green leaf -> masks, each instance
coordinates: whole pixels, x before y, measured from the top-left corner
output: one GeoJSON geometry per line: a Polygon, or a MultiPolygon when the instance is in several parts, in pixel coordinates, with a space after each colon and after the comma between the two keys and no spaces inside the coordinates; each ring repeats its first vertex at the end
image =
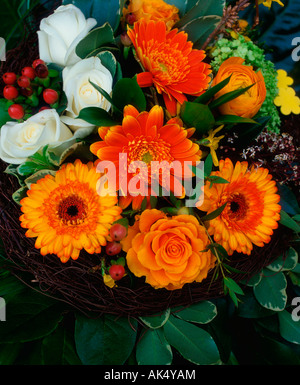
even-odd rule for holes
{"type": "Polygon", "coordinates": [[[225,207],[227,204],[227,202],[221,206],[217,209],[206,215],[202,217],[201,216],[201,221],[208,221],[213,219],[219,216],[225,208],[225,207]]]}
{"type": "Polygon", "coordinates": [[[241,284],[242,283],[250,287],[252,287],[258,284],[262,278],[262,274],[261,273],[257,273],[250,277],[250,279],[246,278],[241,280],[241,284]]]}
{"type": "Polygon", "coordinates": [[[208,301],[202,301],[195,304],[190,305],[187,307],[177,307],[171,309],[173,314],[181,319],[186,321],[191,322],[202,324],[206,324],[212,321],[216,317],[217,313],[217,308],[212,302],[208,301]]]}
{"type": "Polygon", "coordinates": [[[217,347],[213,339],[210,334],[201,328],[175,317],[171,315],[165,325],[163,326],[166,338],[170,345],[174,347],[185,359],[193,363],[201,365],[217,364],[221,363],[219,352],[217,347]]]}
{"type": "Polygon", "coordinates": [[[28,289],[7,302],[6,309],[6,322],[1,322],[0,335],[0,343],[12,343],[25,342],[39,339],[53,332],[62,318],[62,308],[61,303],[35,291],[28,289]]]}
{"type": "Polygon", "coordinates": [[[286,211],[281,210],[280,213],[280,218],[279,222],[283,225],[291,229],[297,233],[300,232],[300,225],[285,212],[286,211]]]}
{"type": "Polygon", "coordinates": [[[224,277],[223,282],[224,286],[225,286],[229,289],[235,293],[242,295],[244,294],[243,290],[241,288],[232,278],[228,277],[224,277]]]}
{"type": "Polygon", "coordinates": [[[280,335],[286,340],[292,343],[299,344],[300,344],[300,320],[293,320],[292,315],[292,314],[285,310],[282,311],[278,313],[280,335]]]}
{"type": "Polygon", "coordinates": [[[91,124],[98,126],[114,126],[118,124],[110,115],[107,111],[99,107],[86,107],[81,110],[78,117],[77,118],[85,121],[91,124]]]}
{"type": "Polygon", "coordinates": [[[146,330],[146,332],[142,332],[141,338],[139,340],[136,346],[136,357],[138,365],[169,365],[172,363],[173,355],[172,350],[164,335],[163,329],[160,328],[155,330],[151,329],[146,330]]]}
{"type": "Polygon", "coordinates": [[[207,15],[209,16],[204,16],[196,18],[184,25],[183,30],[188,34],[189,40],[193,42],[193,48],[197,49],[201,49],[201,48],[209,36],[215,29],[220,22],[222,17],[215,15],[207,15]]]}
{"type": "Polygon", "coordinates": [[[60,325],[54,332],[47,336],[43,338],[41,346],[40,356],[41,356],[43,365],[80,365],[81,362],[77,354],[73,334],[66,328],[60,325]]]}
{"type": "Polygon", "coordinates": [[[212,171],[213,164],[212,155],[209,153],[206,158],[204,164],[204,176],[205,178],[209,176],[210,176],[210,175],[212,171]]]}
{"type": "Polygon", "coordinates": [[[27,178],[26,177],[25,181],[27,188],[31,188],[30,187],[32,183],[36,183],[39,179],[43,178],[47,175],[55,175],[55,171],[51,170],[44,169],[36,172],[27,178]]]}
{"type": "Polygon", "coordinates": [[[194,100],[194,102],[205,104],[209,102],[213,97],[213,96],[226,86],[229,82],[231,77],[231,75],[219,83],[205,91],[205,92],[194,100]]]}
{"type": "Polygon", "coordinates": [[[18,189],[12,194],[12,198],[14,201],[15,202],[20,205],[20,201],[27,196],[27,190],[28,190],[27,186],[23,186],[18,189]]]}
{"type": "Polygon", "coordinates": [[[146,110],[146,99],[143,92],[139,86],[135,78],[121,78],[116,84],[113,89],[112,97],[113,105],[117,107],[119,111],[123,111],[124,107],[129,104],[130,104],[137,108],[141,112],[146,110]]]}
{"type": "Polygon", "coordinates": [[[10,365],[14,364],[15,361],[20,352],[22,347],[22,343],[18,343],[10,344],[12,343],[8,343],[6,344],[1,344],[0,347],[0,364],[1,366],[6,365],[10,365]]]}
{"type": "Polygon", "coordinates": [[[145,316],[139,317],[146,326],[152,329],[157,329],[163,326],[167,321],[170,315],[170,309],[168,309],[163,312],[154,314],[150,316],[145,316]]]}
{"type": "Polygon", "coordinates": [[[206,182],[207,181],[211,182],[211,186],[214,183],[221,184],[225,184],[230,183],[227,180],[221,177],[212,175],[213,176],[209,176],[206,178],[206,182]]]}
{"type": "Polygon", "coordinates": [[[189,7],[189,11],[177,22],[175,26],[176,28],[180,28],[185,30],[187,24],[196,19],[205,16],[213,15],[222,16],[225,3],[223,0],[212,0],[200,1],[198,0],[193,7],[189,7]]]}
{"type": "Polygon", "coordinates": [[[285,308],[287,300],[287,296],[286,291],[287,282],[285,276],[283,272],[272,272],[267,269],[263,269],[262,274],[262,278],[259,283],[255,285],[253,289],[255,297],[260,304],[264,307],[271,310],[277,311],[281,311],[285,308]]]}
{"type": "Polygon", "coordinates": [[[84,365],[123,365],[134,348],[136,339],[136,331],[137,323],[135,319],[130,319],[130,323],[128,317],[118,317],[107,314],[98,319],[88,318],[80,314],[76,314],[75,333],[75,342],[78,355],[84,365]]]}
{"type": "Polygon", "coordinates": [[[120,20],[121,14],[125,1],[126,0],[63,0],[63,4],[73,4],[82,10],[86,18],[91,17],[96,19],[98,25],[102,25],[103,23],[108,22],[113,28],[115,30],[118,28],[120,20]]]}
{"type": "Polygon", "coordinates": [[[127,228],[125,229],[128,229],[129,223],[129,222],[127,218],[121,218],[113,222],[113,224],[117,223],[122,225],[123,226],[127,228]]]}
{"type": "Polygon", "coordinates": [[[105,22],[102,26],[94,29],[87,34],[77,45],[75,50],[77,55],[82,59],[86,58],[91,52],[99,48],[104,45],[114,43],[114,34],[112,29],[108,22],[105,22]]]}
{"type": "Polygon", "coordinates": [[[115,109],[117,109],[118,112],[121,113],[120,109],[119,111],[116,105],[114,105],[114,102],[109,94],[103,89],[96,84],[89,80],[90,84],[92,84],[94,88],[104,96],[115,109]]]}
{"type": "Polygon", "coordinates": [[[1,127],[9,121],[14,121],[9,115],[8,113],[7,100],[5,99],[0,99],[0,127],[1,127]]]}
{"type": "Polygon", "coordinates": [[[237,315],[240,317],[253,319],[260,318],[275,314],[273,311],[261,306],[256,299],[253,294],[253,290],[251,289],[246,289],[237,309],[237,315]]]}
{"type": "Polygon", "coordinates": [[[108,69],[112,76],[113,77],[115,76],[117,67],[117,62],[115,56],[110,52],[106,50],[97,54],[97,56],[101,61],[102,64],[108,69]]]}
{"type": "Polygon", "coordinates": [[[243,94],[253,86],[253,83],[252,85],[229,92],[221,96],[213,101],[209,104],[209,108],[212,109],[216,108],[238,97],[243,94]]]}
{"type": "Polygon", "coordinates": [[[217,125],[226,124],[246,123],[259,124],[255,120],[234,115],[220,115],[222,116],[218,117],[215,124],[217,125]]]}
{"type": "Polygon", "coordinates": [[[215,125],[215,120],[213,115],[210,109],[207,105],[202,104],[193,102],[184,102],[182,106],[181,105],[181,110],[180,115],[185,124],[190,127],[195,127],[197,134],[201,135],[206,133],[215,125]]]}
{"type": "Polygon", "coordinates": [[[286,252],[280,255],[277,259],[267,266],[268,269],[275,272],[292,270],[296,267],[298,260],[298,254],[294,248],[290,247],[286,250],[286,252]]]}

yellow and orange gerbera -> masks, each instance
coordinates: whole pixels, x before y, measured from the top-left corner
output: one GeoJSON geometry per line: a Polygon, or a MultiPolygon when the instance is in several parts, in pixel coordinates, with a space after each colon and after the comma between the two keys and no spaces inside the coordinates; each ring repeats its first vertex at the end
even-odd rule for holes
{"type": "Polygon", "coordinates": [[[272,178],[267,169],[251,167],[249,170],[247,162],[237,162],[235,166],[229,158],[219,161],[219,170],[211,174],[225,178],[229,183],[221,184],[214,183],[211,188],[208,182],[204,187],[204,199],[203,204],[197,207],[201,210],[209,213],[214,211],[226,203],[225,208],[220,215],[209,221],[208,233],[213,236],[214,240],[225,248],[230,256],[235,251],[250,255],[254,245],[262,247],[270,241],[273,230],[277,228],[281,207],[278,203],[280,201],[280,197],[277,193],[276,183],[272,178]]]}
{"type": "Polygon", "coordinates": [[[180,195],[184,193],[182,185],[182,179],[191,176],[186,173],[185,161],[194,162],[200,161],[201,151],[198,144],[192,142],[189,138],[193,133],[195,129],[184,129],[180,118],[172,118],[164,126],[164,113],[162,107],[155,105],[149,112],[145,111],[140,113],[135,107],[129,105],[124,108],[122,125],[107,127],[100,127],[98,131],[102,141],[93,143],[90,148],[91,152],[97,156],[100,161],[110,161],[116,166],[116,180],[121,182],[117,187],[121,191],[119,203],[122,208],[127,207],[131,202],[133,209],[139,209],[145,196],[149,197],[158,193],[151,188],[155,176],[158,184],[171,192],[180,191],[180,195]],[[136,173],[130,170],[132,162],[143,162],[145,168],[137,169],[136,173]],[[134,179],[138,179],[136,194],[128,186],[133,183],[134,179]],[[119,156],[126,156],[127,164],[123,165],[119,156]],[[180,170],[171,167],[176,161],[180,166],[180,170]],[[124,173],[119,171],[124,169],[124,173]]]}
{"type": "Polygon", "coordinates": [[[174,290],[182,288],[185,283],[200,282],[207,277],[208,272],[214,267],[216,258],[213,256],[210,250],[204,252],[209,244],[209,240],[204,227],[200,225],[197,219],[192,215],[180,215],[171,217],[167,217],[164,213],[155,209],[144,211],[138,220],[138,232],[133,238],[126,257],[128,268],[138,277],[146,277],[146,282],[156,289],[165,288],[168,290],[174,290]]]}
{"type": "Polygon", "coordinates": [[[184,32],[178,32],[176,28],[167,33],[165,23],[161,21],[158,22],[141,20],[135,23],[133,29],[128,29],[128,34],[135,48],[137,56],[145,72],[137,74],[137,83],[142,87],[148,87],[154,85],[158,93],[163,95],[164,101],[167,109],[174,117],[177,112],[177,101],[180,105],[188,99],[185,94],[197,96],[204,92],[208,87],[210,80],[209,74],[211,73],[210,65],[203,62],[206,55],[203,50],[193,49],[193,43],[187,40],[189,36],[184,32]]]}
{"type": "Polygon", "coordinates": [[[117,196],[102,196],[98,188],[98,181],[100,176],[92,162],[83,165],[79,159],[73,163],[65,164],[56,172],[55,176],[47,175],[31,185],[26,197],[21,200],[21,210],[24,214],[20,216],[21,226],[28,229],[25,236],[36,238],[35,247],[40,250],[42,255],[55,254],[60,258],[62,262],[66,262],[71,258],[75,261],[79,256],[80,251],[84,249],[91,254],[101,252],[101,246],[106,245],[106,240],[109,235],[109,229],[112,223],[121,217],[122,209],[117,205],[117,196]]]}

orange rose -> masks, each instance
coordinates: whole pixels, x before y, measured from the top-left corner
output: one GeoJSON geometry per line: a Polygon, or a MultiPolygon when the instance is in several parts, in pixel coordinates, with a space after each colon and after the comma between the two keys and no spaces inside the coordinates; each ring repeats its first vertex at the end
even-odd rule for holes
{"type": "Polygon", "coordinates": [[[210,269],[214,267],[215,263],[215,258],[210,251],[203,252],[209,243],[205,228],[201,226],[195,217],[191,215],[180,215],[171,217],[167,217],[163,212],[155,209],[147,209],[141,215],[139,221],[139,232],[132,240],[131,248],[127,251],[127,264],[132,273],[138,277],[145,276],[146,282],[155,288],[165,288],[169,290],[181,289],[184,284],[194,282],[201,282],[207,275],[210,269]]]}
{"type": "Polygon", "coordinates": [[[125,19],[127,14],[132,13],[135,17],[136,21],[143,18],[147,21],[151,20],[156,21],[164,21],[167,27],[167,30],[170,30],[173,26],[179,19],[178,13],[179,11],[177,7],[168,4],[162,0],[131,0],[127,8],[123,8],[123,16],[125,19]]]}
{"type": "Polygon", "coordinates": [[[218,98],[226,93],[255,84],[248,90],[248,91],[236,98],[220,106],[219,110],[222,115],[235,115],[247,118],[251,118],[256,115],[264,101],[266,96],[266,89],[264,79],[261,71],[255,72],[252,66],[243,65],[244,59],[237,57],[231,57],[222,63],[217,74],[212,83],[212,87],[231,75],[231,79],[227,85],[214,96],[218,98]]]}

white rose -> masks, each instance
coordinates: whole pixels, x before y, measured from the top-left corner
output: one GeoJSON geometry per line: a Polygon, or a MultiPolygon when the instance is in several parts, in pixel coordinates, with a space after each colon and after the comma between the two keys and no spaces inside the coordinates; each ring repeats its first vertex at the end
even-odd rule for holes
{"type": "Polygon", "coordinates": [[[55,63],[62,66],[73,65],[81,59],[75,53],[76,46],[98,22],[93,18],[85,19],[85,17],[81,10],[73,5],[59,6],[51,15],[46,18],[42,19],[38,33],[39,45],[39,55],[41,59],[48,63],[55,63]]]}
{"type": "Polygon", "coordinates": [[[23,163],[26,159],[34,154],[39,150],[46,145],[58,145],[74,137],[71,131],[65,124],[61,122],[58,113],[53,109],[46,109],[32,116],[22,123],[8,122],[2,126],[0,133],[0,158],[7,163],[18,164],[23,163]]]}
{"type": "Polygon", "coordinates": [[[68,116],[74,118],[78,116],[81,109],[88,107],[99,107],[108,111],[111,106],[105,97],[93,87],[89,80],[103,89],[109,94],[111,93],[113,80],[110,71],[102,65],[101,60],[97,57],[89,57],[91,58],[84,59],[72,66],[64,68],[62,75],[63,77],[63,89],[66,95],[68,102],[66,110],[68,116]]]}

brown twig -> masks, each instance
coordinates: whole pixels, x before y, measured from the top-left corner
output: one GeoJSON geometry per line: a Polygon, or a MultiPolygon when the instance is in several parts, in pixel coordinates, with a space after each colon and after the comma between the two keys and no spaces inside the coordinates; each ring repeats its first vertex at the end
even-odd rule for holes
{"type": "Polygon", "coordinates": [[[208,45],[216,36],[227,28],[231,28],[238,18],[238,13],[243,10],[250,5],[250,4],[249,0],[238,0],[236,4],[232,7],[230,4],[228,7],[224,7],[223,11],[223,15],[219,23],[215,29],[208,37],[200,49],[205,50],[208,45]]]}

